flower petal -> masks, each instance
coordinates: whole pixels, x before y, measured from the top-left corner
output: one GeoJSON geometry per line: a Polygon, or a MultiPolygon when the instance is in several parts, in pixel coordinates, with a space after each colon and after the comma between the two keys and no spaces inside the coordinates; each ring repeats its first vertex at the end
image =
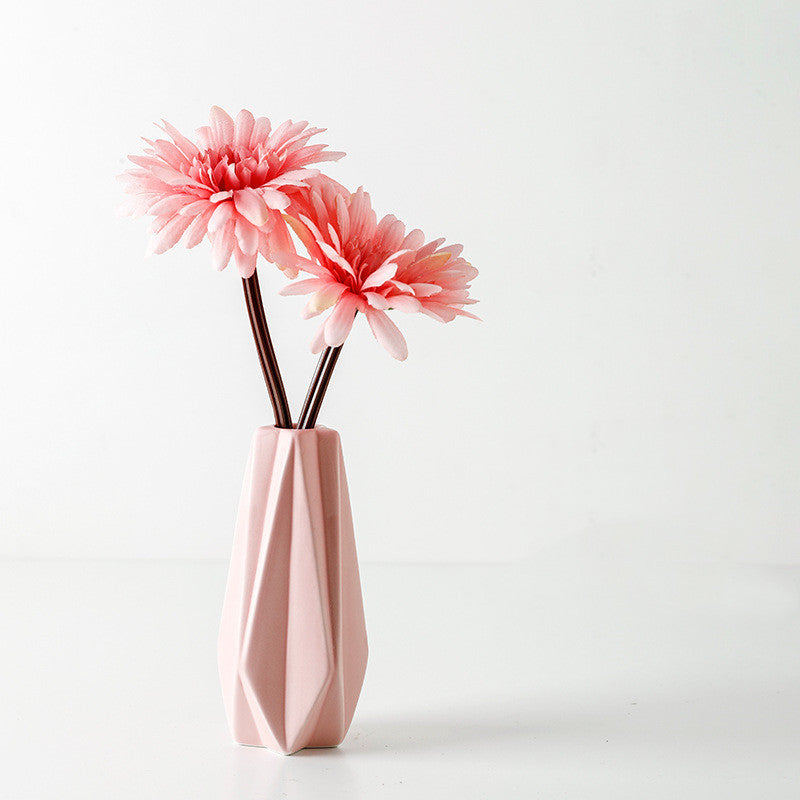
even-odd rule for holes
{"type": "Polygon", "coordinates": [[[311,340],[311,351],[313,354],[317,354],[321,352],[325,346],[324,332],[327,320],[321,323],[311,340]]]}
{"type": "Polygon", "coordinates": [[[415,250],[419,249],[424,245],[425,241],[424,233],[419,229],[414,229],[407,234],[402,243],[401,247],[406,249],[415,250]]]}
{"type": "Polygon", "coordinates": [[[167,251],[177,243],[188,227],[191,222],[191,218],[176,214],[165,223],[157,233],[150,238],[147,249],[147,255],[161,254],[167,251]]]}
{"type": "Polygon", "coordinates": [[[313,233],[301,220],[287,214],[284,218],[286,222],[300,240],[312,257],[322,261],[323,256],[313,233]]]}
{"type": "Polygon", "coordinates": [[[255,121],[250,139],[250,147],[254,148],[258,145],[263,143],[268,139],[271,129],[271,124],[269,119],[265,117],[258,117],[255,121]]]}
{"type": "Polygon", "coordinates": [[[406,359],[408,354],[406,341],[397,326],[391,321],[386,313],[368,307],[365,313],[371,329],[377,341],[395,358],[402,361],[406,359]]]}
{"type": "Polygon", "coordinates": [[[271,188],[261,188],[259,192],[267,206],[275,210],[282,211],[289,207],[290,203],[289,198],[283,193],[271,188]]]}
{"type": "Polygon", "coordinates": [[[386,298],[390,307],[406,313],[413,313],[421,311],[421,303],[417,298],[409,295],[402,294],[398,294],[386,298]]]}
{"type": "Polygon", "coordinates": [[[351,275],[355,277],[355,272],[353,268],[333,247],[323,240],[318,240],[318,244],[323,253],[331,260],[351,275]]]}
{"type": "Polygon", "coordinates": [[[340,236],[342,242],[347,242],[349,238],[349,214],[346,203],[343,196],[337,194],[335,199],[336,213],[340,236]]]}
{"type": "Polygon", "coordinates": [[[229,201],[225,201],[216,205],[208,223],[208,229],[210,233],[214,233],[228,224],[234,214],[234,205],[229,201]]]}
{"type": "Polygon", "coordinates": [[[268,182],[265,186],[277,188],[287,185],[305,185],[306,181],[319,175],[319,170],[308,168],[302,168],[304,169],[290,170],[279,175],[268,182]]]}
{"type": "Polygon", "coordinates": [[[189,205],[196,200],[195,196],[181,193],[179,194],[169,195],[161,199],[149,208],[149,213],[155,216],[169,215],[170,216],[182,210],[185,206],[189,205]]]}
{"type": "Polygon", "coordinates": [[[197,200],[184,206],[177,212],[183,215],[194,216],[208,210],[210,216],[214,209],[209,204],[208,200],[197,200]]]}
{"type": "Polygon", "coordinates": [[[411,283],[410,285],[417,297],[428,297],[441,292],[443,287],[435,284],[419,283],[411,283]]]}
{"type": "Polygon", "coordinates": [[[305,308],[303,314],[303,319],[308,319],[321,313],[331,307],[341,296],[348,289],[344,285],[336,283],[327,283],[312,295],[305,308]]]}
{"type": "Polygon", "coordinates": [[[180,169],[183,166],[189,167],[190,161],[180,149],[170,141],[162,139],[157,139],[153,144],[153,149],[156,154],[169,165],[180,169]]]}
{"type": "Polygon", "coordinates": [[[419,260],[414,262],[413,267],[414,271],[427,272],[436,272],[444,268],[444,267],[450,259],[450,253],[441,253],[433,255],[428,255],[419,260]]]}
{"type": "Polygon", "coordinates": [[[378,310],[388,310],[390,307],[389,303],[383,295],[375,292],[371,292],[363,292],[363,296],[367,301],[369,305],[378,310]]]}
{"type": "Polygon", "coordinates": [[[231,117],[221,108],[217,106],[212,106],[210,114],[210,125],[215,143],[219,147],[232,143],[234,131],[234,123],[231,117]]]}
{"type": "Polygon", "coordinates": [[[323,279],[330,279],[330,272],[312,261],[296,254],[279,251],[272,251],[270,259],[280,268],[284,270],[288,269],[304,271],[323,279]]]}
{"type": "Polygon", "coordinates": [[[256,269],[257,253],[249,254],[243,252],[238,248],[234,248],[234,254],[238,270],[242,278],[248,278],[252,276],[256,269]]]}
{"type": "Polygon", "coordinates": [[[326,321],[324,335],[326,344],[331,347],[337,347],[344,343],[352,327],[356,312],[356,299],[353,294],[347,293],[336,304],[332,312],[326,321]]]}
{"type": "Polygon", "coordinates": [[[448,306],[434,302],[427,302],[422,304],[422,313],[438,321],[445,323],[452,321],[456,315],[455,310],[448,306]]]}
{"type": "Polygon", "coordinates": [[[258,245],[259,241],[258,230],[244,219],[240,217],[235,221],[235,230],[237,241],[242,252],[248,255],[256,255],[258,251],[258,245]]]}
{"type": "Polygon", "coordinates": [[[213,212],[210,208],[192,219],[190,225],[187,227],[184,242],[188,250],[198,245],[203,239],[207,232],[207,224],[210,217],[213,212]]]}
{"type": "Polygon", "coordinates": [[[266,204],[260,194],[250,187],[247,187],[234,192],[233,200],[237,211],[251,223],[257,227],[261,227],[267,222],[268,216],[268,209],[266,204]]]}
{"type": "Polygon", "coordinates": [[[362,284],[363,289],[375,288],[379,287],[388,281],[394,278],[397,271],[397,265],[393,263],[388,263],[380,267],[371,274],[362,284]]]}
{"type": "Polygon", "coordinates": [[[289,296],[302,295],[314,292],[326,285],[325,281],[318,278],[305,279],[288,284],[280,289],[278,293],[283,296],[289,296]]]}
{"type": "Polygon", "coordinates": [[[215,232],[212,238],[212,261],[217,270],[223,270],[229,263],[235,243],[234,227],[231,221],[223,229],[215,232]]]}
{"type": "Polygon", "coordinates": [[[173,140],[179,149],[190,159],[199,153],[197,146],[181,133],[173,126],[165,120],[162,119],[162,128],[173,140]]]}
{"type": "Polygon", "coordinates": [[[246,109],[242,109],[236,117],[235,124],[234,145],[238,147],[249,147],[250,139],[254,127],[255,121],[253,114],[246,109]]]}

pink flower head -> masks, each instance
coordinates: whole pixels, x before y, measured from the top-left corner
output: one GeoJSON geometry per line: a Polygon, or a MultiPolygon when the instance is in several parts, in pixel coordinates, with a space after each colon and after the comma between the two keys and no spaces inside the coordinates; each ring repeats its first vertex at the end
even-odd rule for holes
{"type": "MultiPolygon", "coordinates": [[[[163,129],[172,139],[145,140],[149,146],[143,156],[128,156],[137,168],[124,172],[128,192],[132,196],[122,210],[135,216],[149,214],[154,217],[148,249],[149,254],[162,254],[183,239],[188,249],[197,246],[206,235],[212,244],[212,259],[218,269],[225,269],[233,255],[242,277],[250,277],[254,273],[258,253],[270,260],[274,251],[291,252],[295,249],[281,214],[289,205],[288,192],[318,175],[319,170],[307,168],[309,164],[341,158],[345,154],[325,150],[326,144],[307,145],[308,139],[325,129],[307,127],[309,123],[286,121],[273,130],[267,117],[255,118],[249,111],[241,110],[235,121],[223,110],[215,106],[210,111],[210,125],[198,129],[195,144],[164,120],[163,129]]],[[[296,276],[296,271],[289,267],[288,274],[296,276]]]]}
{"type": "Polygon", "coordinates": [[[415,229],[406,234],[404,224],[390,214],[378,221],[367,193],[361,188],[352,195],[337,183],[321,177],[310,182],[308,189],[295,191],[286,218],[312,258],[303,258],[292,252],[274,253],[276,261],[283,269],[303,270],[314,277],[289,284],[280,291],[282,295],[312,294],[304,313],[305,318],[317,315],[332,306],[333,310],[319,328],[312,342],[312,352],[341,345],[350,333],[357,310],[365,315],[375,337],[393,357],[403,361],[408,355],[404,337],[386,312],[392,310],[423,313],[443,322],[449,322],[459,315],[476,318],[462,307],[477,302],[469,297],[469,282],[478,274],[476,269],[461,257],[462,245],[444,245],[444,238],[426,243],[422,232],[415,229]]]}

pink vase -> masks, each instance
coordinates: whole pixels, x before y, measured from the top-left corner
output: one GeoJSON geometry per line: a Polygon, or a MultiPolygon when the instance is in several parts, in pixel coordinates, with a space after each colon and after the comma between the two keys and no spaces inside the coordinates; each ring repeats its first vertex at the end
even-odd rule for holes
{"type": "Polygon", "coordinates": [[[366,670],[367,640],[350,505],[338,432],[321,427],[302,431],[261,426],[254,433],[239,508],[219,638],[219,667],[225,707],[233,739],[240,744],[263,746],[286,755],[307,747],[333,747],[342,742],[351,722],[366,670]]]}

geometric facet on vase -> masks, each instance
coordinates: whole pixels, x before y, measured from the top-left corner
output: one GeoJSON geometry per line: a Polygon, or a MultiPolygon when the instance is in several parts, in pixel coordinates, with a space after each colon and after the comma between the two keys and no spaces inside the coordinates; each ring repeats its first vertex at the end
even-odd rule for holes
{"type": "Polygon", "coordinates": [[[258,428],[254,433],[240,501],[218,643],[219,667],[225,710],[234,740],[241,744],[263,746],[286,755],[306,747],[332,747],[341,743],[351,723],[364,678],[368,650],[362,598],[349,498],[339,435],[336,431],[322,427],[303,430],[268,427],[258,428]]]}

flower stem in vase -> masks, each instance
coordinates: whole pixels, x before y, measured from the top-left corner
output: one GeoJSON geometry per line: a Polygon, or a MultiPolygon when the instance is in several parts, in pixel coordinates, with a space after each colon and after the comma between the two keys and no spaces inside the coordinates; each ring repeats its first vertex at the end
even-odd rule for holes
{"type": "Polygon", "coordinates": [[[321,355],[304,403],[298,423],[298,428],[303,429],[314,428],[319,414],[320,409],[332,375],[333,370],[339,358],[343,345],[336,347],[327,347],[321,355]]]}
{"type": "Polygon", "coordinates": [[[274,414],[276,427],[281,428],[292,428],[292,421],[286,393],[266,320],[257,274],[255,271],[251,277],[242,279],[249,319],[258,355],[274,414]]]}

